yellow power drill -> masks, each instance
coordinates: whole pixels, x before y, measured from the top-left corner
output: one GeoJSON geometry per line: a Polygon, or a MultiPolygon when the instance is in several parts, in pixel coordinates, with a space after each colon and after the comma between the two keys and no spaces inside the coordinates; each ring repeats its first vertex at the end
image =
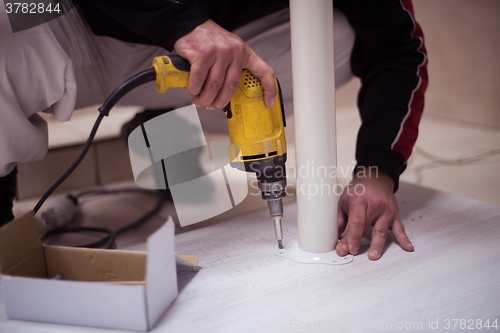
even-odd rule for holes
{"type": "MultiPolygon", "coordinates": [[[[228,124],[230,140],[229,150],[230,166],[243,171],[256,173],[259,187],[263,199],[267,201],[270,215],[274,223],[274,229],[279,248],[283,248],[282,243],[282,231],[281,220],[283,216],[282,198],[286,196],[286,174],[285,163],[287,159],[285,133],[284,129],[286,122],[279,82],[276,78],[276,93],[274,106],[269,109],[264,103],[264,92],[260,80],[244,69],[237,89],[230,102],[224,109],[228,124]]],[[[188,88],[190,65],[188,61],[178,56],[171,56],[162,56],[154,58],[152,65],[156,72],[155,86],[159,92],[163,93],[169,88],[179,87],[188,88]]]]}

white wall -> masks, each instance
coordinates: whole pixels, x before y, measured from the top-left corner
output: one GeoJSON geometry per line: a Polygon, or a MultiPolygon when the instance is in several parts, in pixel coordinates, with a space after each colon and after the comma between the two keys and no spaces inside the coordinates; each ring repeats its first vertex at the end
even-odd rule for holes
{"type": "Polygon", "coordinates": [[[424,32],[428,53],[429,85],[426,97],[425,114],[440,116],[500,128],[500,1],[496,0],[413,0],[416,19],[421,25],[424,32]]]}

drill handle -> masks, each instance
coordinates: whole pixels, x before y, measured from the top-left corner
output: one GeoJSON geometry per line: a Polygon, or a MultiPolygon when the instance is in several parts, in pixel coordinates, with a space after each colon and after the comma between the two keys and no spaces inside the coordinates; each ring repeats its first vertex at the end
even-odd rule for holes
{"type": "Polygon", "coordinates": [[[189,80],[190,63],[185,59],[176,55],[172,55],[168,56],[160,56],[153,59],[152,67],[155,69],[156,75],[155,86],[160,93],[164,93],[167,89],[176,87],[187,88],[189,80]]]}
{"type": "Polygon", "coordinates": [[[172,55],[168,56],[172,62],[172,63],[176,69],[177,68],[180,71],[189,72],[190,70],[191,65],[188,60],[177,55],[172,55]]]}

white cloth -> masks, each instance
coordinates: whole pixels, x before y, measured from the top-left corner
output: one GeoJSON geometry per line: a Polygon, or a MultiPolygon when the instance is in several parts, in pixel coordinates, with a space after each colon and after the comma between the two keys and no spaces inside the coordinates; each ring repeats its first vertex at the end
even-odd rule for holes
{"type": "MultiPolygon", "coordinates": [[[[21,32],[12,33],[3,2],[0,2],[0,69],[4,72],[0,81],[0,178],[13,170],[17,162],[28,162],[42,159],[47,152],[48,136],[46,122],[36,113],[45,112],[54,114],[59,121],[68,121],[75,109],[96,104],[102,104],[109,94],[127,78],[150,67],[153,57],[169,53],[160,47],[127,43],[112,38],[93,35],[90,29],[75,10],[52,21],[21,32]]],[[[272,67],[281,84],[286,113],[292,113],[292,82],[289,13],[286,9],[255,21],[235,31],[248,45],[272,67]]],[[[123,105],[139,105],[148,108],[180,107],[189,104],[192,98],[182,89],[171,89],[162,95],[157,93],[152,82],[132,91],[119,102],[123,105]]],[[[354,33],[342,12],[334,11],[336,87],[342,85],[352,77],[349,64],[350,55],[354,41],[354,33]]],[[[204,129],[210,132],[226,132],[228,127],[221,110],[201,110],[200,115],[204,129]]]]}

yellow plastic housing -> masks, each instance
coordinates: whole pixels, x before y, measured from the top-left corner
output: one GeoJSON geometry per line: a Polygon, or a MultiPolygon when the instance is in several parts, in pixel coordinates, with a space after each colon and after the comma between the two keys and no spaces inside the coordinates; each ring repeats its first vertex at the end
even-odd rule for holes
{"type": "Polygon", "coordinates": [[[275,86],[276,90],[275,102],[273,107],[269,108],[265,105],[264,98],[264,92],[260,80],[251,74],[248,70],[244,70],[238,88],[230,101],[230,109],[225,111],[228,119],[229,134],[231,143],[229,150],[230,160],[233,162],[252,161],[261,160],[276,156],[282,155],[286,153],[286,145],[283,114],[277,81],[275,86]]]}
{"type": "MultiPolygon", "coordinates": [[[[262,160],[286,154],[286,144],[284,126],[283,112],[278,84],[276,80],[275,87],[276,93],[274,106],[270,109],[265,105],[263,88],[259,79],[245,69],[242,74],[238,88],[230,101],[230,108],[225,110],[228,121],[229,134],[230,138],[229,155],[231,162],[241,162],[262,160]]],[[[155,57],[152,64],[157,74],[155,83],[158,91],[163,94],[167,89],[177,87],[187,88],[189,80],[189,71],[184,71],[175,67],[170,57],[166,56],[155,57]]]]}
{"type": "Polygon", "coordinates": [[[189,71],[182,71],[176,68],[173,64],[171,60],[168,56],[160,56],[153,59],[152,67],[154,67],[157,74],[155,84],[157,89],[160,93],[164,93],[168,88],[177,88],[175,87],[187,88],[189,80],[189,71]]]}

